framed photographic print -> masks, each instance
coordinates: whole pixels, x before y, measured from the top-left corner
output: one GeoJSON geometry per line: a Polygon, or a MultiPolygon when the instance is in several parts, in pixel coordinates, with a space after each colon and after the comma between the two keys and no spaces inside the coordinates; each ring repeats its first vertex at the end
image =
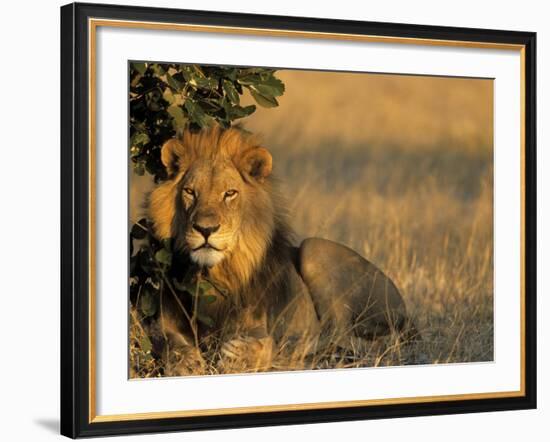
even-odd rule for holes
{"type": "Polygon", "coordinates": [[[536,404],[535,33],[71,3],[61,8],[61,434],[72,437],[303,423],[535,408],[536,404]]]}

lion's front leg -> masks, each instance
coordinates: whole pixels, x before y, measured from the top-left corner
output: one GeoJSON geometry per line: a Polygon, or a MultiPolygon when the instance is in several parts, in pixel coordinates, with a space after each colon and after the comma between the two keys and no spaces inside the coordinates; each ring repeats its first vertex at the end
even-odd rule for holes
{"type": "Polygon", "coordinates": [[[259,338],[250,336],[238,336],[222,344],[221,351],[220,369],[226,372],[261,371],[271,369],[274,350],[274,342],[272,338],[268,336],[259,338]]]}
{"type": "Polygon", "coordinates": [[[274,341],[267,329],[267,315],[264,309],[257,308],[245,308],[239,315],[235,322],[238,326],[233,332],[227,335],[220,349],[220,355],[219,370],[226,373],[263,371],[271,369],[274,351],[274,341]]]}
{"type": "Polygon", "coordinates": [[[167,347],[165,359],[165,376],[176,376],[199,375],[204,374],[206,367],[206,363],[201,354],[200,350],[198,348],[188,345],[190,346],[178,346],[174,348],[167,347]]]}
{"type": "Polygon", "coordinates": [[[196,346],[194,338],[191,333],[187,332],[183,326],[182,322],[175,317],[173,313],[174,309],[168,309],[169,304],[162,304],[166,313],[160,317],[155,326],[155,334],[159,339],[155,340],[159,343],[159,348],[156,353],[161,356],[164,366],[164,372],[165,376],[203,375],[206,371],[207,365],[201,353],[201,350],[196,346]]]}

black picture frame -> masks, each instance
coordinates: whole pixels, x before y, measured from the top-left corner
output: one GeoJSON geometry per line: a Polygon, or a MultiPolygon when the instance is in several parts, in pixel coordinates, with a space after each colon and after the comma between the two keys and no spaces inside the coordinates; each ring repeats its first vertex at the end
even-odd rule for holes
{"type": "Polygon", "coordinates": [[[110,435],[292,424],[448,414],[536,408],[536,74],[536,33],[524,32],[321,19],[213,12],[158,8],[74,3],[61,7],[61,434],[72,438],[110,435]],[[525,124],[524,131],[524,196],[524,281],[525,299],[524,368],[525,380],[523,396],[366,406],[309,410],[281,411],[209,416],[91,422],[89,386],[89,246],[87,234],[90,222],[89,205],[90,192],[88,176],[90,160],[88,150],[89,89],[88,78],[89,48],[88,21],[90,17],[97,18],[264,29],[274,29],[323,33],[335,33],[522,45],[524,49],[525,124]]]}

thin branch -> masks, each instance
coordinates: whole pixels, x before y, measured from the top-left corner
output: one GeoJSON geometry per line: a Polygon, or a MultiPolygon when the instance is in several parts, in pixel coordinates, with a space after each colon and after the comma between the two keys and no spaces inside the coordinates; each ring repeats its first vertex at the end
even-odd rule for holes
{"type": "Polygon", "coordinates": [[[192,319],[183,305],[180,300],[165,274],[162,272],[163,279],[166,284],[171,292],[189,323],[194,337],[195,347],[199,347],[198,333],[192,319]]]}

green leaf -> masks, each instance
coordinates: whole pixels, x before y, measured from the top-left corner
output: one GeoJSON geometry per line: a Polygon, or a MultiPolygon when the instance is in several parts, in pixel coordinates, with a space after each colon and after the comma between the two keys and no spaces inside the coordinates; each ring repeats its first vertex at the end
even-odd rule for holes
{"type": "Polygon", "coordinates": [[[274,97],[270,96],[266,96],[256,91],[251,87],[250,89],[249,89],[252,96],[259,105],[266,108],[271,108],[276,107],[278,106],[278,102],[274,97]]]}
{"type": "Polygon", "coordinates": [[[201,117],[203,113],[204,115],[204,112],[201,107],[196,104],[193,100],[189,99],[187,100],[186,100],[184,104],[186,109],[189,113],[192,118],[194,118],[197,116],[201,117]]]}
{"type": "Polygon", "coordinates": [[[178,91],[182,90],[182,86],[180,82],[176,80],[173,76],[167,73],[166,76],[166,81],[169,86],[177,91],[178,91]]]}
{"type": "Polygon", "coordinates": [[[141,150],[138,146],[132,145],[130,149],[130,156],[133,158],[138,156],[141,154],[141,150]]]}
{"type": "Polygon", "coordinates": [[[137,146],[139,147],[149,143],[150,139],[147,133],[138,131],[135,131],[131,138],[131,143],[130,141],[131,146],[137,146]]]}
{"type": "Polygon", "coordinates": [[[209,327],[213,327],[214,325],[214,320],[210,317],[202,314],[198,314],[197,317],[198,320],[205,325],[209,327]]]}
{"type": "Polygon", "coordinates": [[[169,251],[173,250],[172,249],[172,239],[170,238],[166,238],[162,240],[161,243],[163,247],[164,248],[169,251]]]}
{"type": "Polygon", "coordinates": [[[267,75],[271,75],[276,71],[273,69],[258,67],[254,67],[252,68],[246,68],[241,70],[241,72],[247,75],[252,74],[267,75]]]}
{"type": "Polygon", "coordinates": [[[147,317],[153,316],[157,310],[157,299],[153,291],[152,287],[148,285],[144,285],[141,292],[140,297],[140,309],[143,315],[147,317]]]}
{"type": "Polygon", "coordinates": [[[202,280],[198,282],[198,288],[199,294],[200,296],[204,296],[210,292],[215,290],[212,284],[206,280],[202,280]]]}
{"type": "Polygon", "coordinates": [[[177,93],[173,93],[171,89],[170,88],[166,88],[163,93],[163,98],[171,105],[175,105],[179,106],[183,105],[184,100],[182,95],[177,93]]]}
{"type": "Polygon", "coordinates": [[[195,76],[193,76],[189,82],[189,84],[196,88],[214,89],[218,87],[218,82],[216,79],[212,78],[207,78],[195,76]]]}
{"type": "Polygon", "coordinates": [[[144,163],[140,161],[134,164],[134,172],[139,176],[143,176],[145,172],[145,167],[144,163]]]}
{"type": "Polygon", "coordinates": [[[243,107],[239,106],[235,106],[229,109],[226,109],[226,113],[228,110],[228,113],[231,119],[236,119],[243,118],[250,115],[255,112],[257,106],[253,105],[243,107]]]}
{"type": "Polygon", "coordinates": [[[140,344],[141,350],[145,353],[149,353],[152,349],[152,344],[150,340],[147,336],[148,335],[143,335],[140,340],[140,344]]]}
{"type": "Polygon", "coordinates": [[[174,120],[172,121],[174,129],[177,130],[184,127],[187,121],[187,119],[181,107],[174,104],[167,108],[167,111],[172,118],[174,120]]]}
{"type": "Polygon", "coordinates": [[[159,78],[165,75],[166,73],[165,69],[160,65],[157,63],[155,63],[151,65],[154,75],[158,78],[159,78]]]}
{"type": "Polygon", "coordinates": [[[209,304],[216,302],[217,298],[217,296],[213,295],[209,295],[205,296],[205,301],[209,304]]]}
{"type": "Polygon", "coordinates": [[[189,281],[187,280],[183,280],[182,282],[178,281],[175,277],[172,280],[173,285],[178,291],[191,293],[194,292],[194,285],[191,285],[189,281]]]}
{"type": "Polygon", "coordinates": [[[142,75],[144,74],[147,69],[147,65],[144,63],[133,63],[132,65],[134,69],[135,69],[142,75]]]}
{"type": "Polygon", "coordinates": [[[163,99],[169,103],[170,104],[174,104],[175,100],[174,95],[171,89],[170,88],[166,88],[163,92],[163,99]]]}
{"type": "Polygon", "coordinates": [[[178,67],[181,74],[185,80],[187,82],[188,82],[192,79],[193,75],[193,71],[191,66],[182,64],[179,64],[178,67]]]}
{"type": "Polygon", "coordinates": [[[229,80],[234,81],[235,81],[237,76],[238,70],[233,68],[225,68],[224,70],[223,68],[224,74],[224,76],[228,78],[229,80]]]}
{"type": "Polygon", "coordinates": [[[234,85],[231,81],[225,80],[223,80],[223,88],[224,90],[226,95],[233,104],[237,104],[237,106],[240,102],[240,100],[239,95],[234,85]]]}
{"type": "Polygon", "coordinates": [[[133,90],[139,85],[142,78],[143,78],[142,74],[138,73],[133,77],[133,78],[130,83],[131,88],[130,95],[131,98],[135,98],[137,95],[133,90]]]}
{"type": "Polygon", "coordinates": [[[285,89],[284,83],[279,79],[275,77],[271,74],[267,79],[263,80],[261,84],[257,86],[268,87],[273,92],[272,95],[276,96],[280,96],[284,93],[285,89]]]}
{"type": "Polygon", "coordinates": [[[201,107],[192,100],[189,99],[185,101],[185,107],[188,112],[190,120],[196,123],[203,128],[209,127],[213,123],[213,118],[207,115],[201,107]]]}
{"type": "Polygon", "coordinates": [[[155,253],[155,260],[160,263],[166,265],[170,265],[172,261],[172,253],[164,248],[161,249],[155,253]]]}
{"type": "Polygon", "coordinates": [[[278,87],[265,83],[260,83],[252,86],[256,91],[263,95],[270,96],[274,97],[282,95],[284,88],[282,90],[278,87]]]}
{"type": "Polygon", "coordinates": [[[241,84],[247,86],[251,85],[255,85],[261,81],[261,78],[257,75],[246,75],[242,77],[241,77],[236,81],[241,84]]]}

